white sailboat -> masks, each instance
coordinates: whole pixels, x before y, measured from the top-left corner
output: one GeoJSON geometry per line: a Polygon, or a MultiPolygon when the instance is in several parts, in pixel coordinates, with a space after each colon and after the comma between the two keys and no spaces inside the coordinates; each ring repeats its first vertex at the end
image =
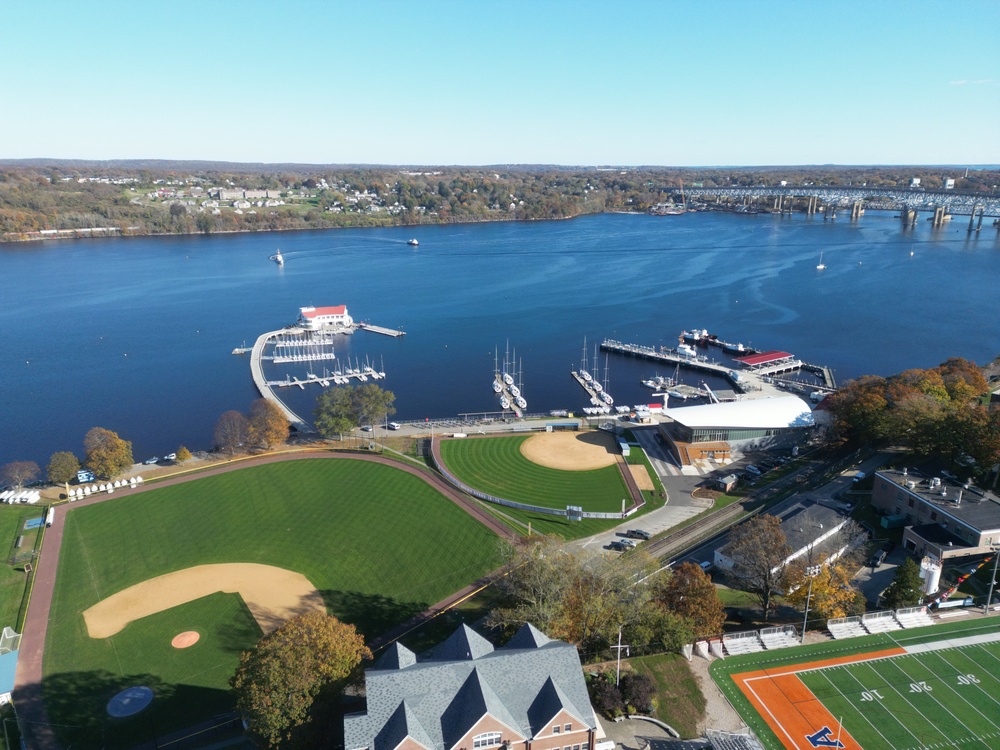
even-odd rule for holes
{"type": "Polygon", "coordinates": [[[283,266],[284,260],[282,255],[280,249],[278,249],[275,254],[269,257],[269,261],[270,260],[276,263],[280,266],[283,266]]]}
{"type": "Polygon", "coordinates": [[[825,270],[826,266],[823,262],[823,252],[821,251],[820,259],[819,263],[816,267],[817,270],[825,270]]]}

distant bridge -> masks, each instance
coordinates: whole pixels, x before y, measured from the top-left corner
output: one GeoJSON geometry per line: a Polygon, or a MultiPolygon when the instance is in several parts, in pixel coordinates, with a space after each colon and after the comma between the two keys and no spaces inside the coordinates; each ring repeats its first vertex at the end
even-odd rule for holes
{"type": "MultiPolygon", "coordinates": [[[[849,208],[859,203],[866,208],[888,210],[934,211],[944,207],[946,214],[959,215],[1000,217],[1000,195],[936,190],[860,187],[808,186],[790,186],[780,187],[751,186],[747,187],[683,188],[686,197],[734,203],[748,203],[754,201],[766,201],[774,203],[776,207],[784,207],[786,199],[809,201],[815,207],[816,201],[838,208],[849,208]]],[[[679,195],[682,188],[665,188],[664,192],[679,195]]]]}

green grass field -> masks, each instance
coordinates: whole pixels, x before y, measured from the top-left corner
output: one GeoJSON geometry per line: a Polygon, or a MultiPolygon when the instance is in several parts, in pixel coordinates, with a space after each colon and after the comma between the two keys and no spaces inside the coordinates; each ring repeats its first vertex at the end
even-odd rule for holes
{"type": "Polygon", "coordinates": [[[800,679],[827,710],[865,750],[911,750],[951,746],[979,749],[1000,749],[1000,642],[952,646],[950,641],[967,636],[998,634],[1000,620],[976,618],[954,623],[733,658],[713,663],[711,670],[714,679],[767,749],[786,747],[737,688],[730,675],[766,668],[799,665],[842,657],[848,657],[891,648],[934,644],[934,650],[848,664],[821,666],[798,673],[800,679]]]}
{"type": "Polygon", "coordinates": [[[0,564],[0,628],[8,626],[16,629],[16,621],[23,597],[26,580],[26,575],[20,566],[13,567],[7,562],[15,552],[25,553],[34,548],[39,529],[24,530],[23,525],[25,520],[44,516],[44,509],[28,505],[1,505],[0,510],[0,550],[4,554],[0,564]],[[21,548],[14,549],[18,535],[24,537],[21,548]]]}
{"type": "Polygon", "coordinates": [[[833,715],[842,718],[844,727],[865,749],[890,748],[897,750],[959,744],[964,748],[1000,748],[1000,678],[995,676],[1000,665],[1000,643],[994,642],[894,657],[871,662],[831,667],[802,674],[802,681],[833,715]]]}
{"type": "Polygon", "coordinates": [[[195,723],[232,706],[226,688],[240,651],[252,646],[261,634],[239,597],[219,594],[142,619],[108,639],[90,639],[81,612],[101,599],[141,581],[195,565],[228,562],[252,562],[272,565],[302,573],[321,591],[330,611],[371,638],[473,581],[499,564],[499,547],[495,535],[419,479],[394,468],[362,461],[315,459],[248,468],[130,497],[126,495],[68,513],[46,647],[44,692],[54,723],[84,727],[83,733],[67,730],[65,740],[87,745],[99,735],[112,747],[136,743],[134,732],[145,725],[159,734],[195,723]],[[106,720],[105,703],[120,688],[137,684],[152,686],[158,695],[152,707],[131,723],[106,720]],[[189,650],[175,650],[168,644],[174,634],[191,629],[201,632],[202,640],[189,650]]]}
{"type": "MultiPolygon", "coordinates": [[[[568,505],[581,505],[585,511],[600,512],[621,511],[621,500],[628,497],[628,491],[616,465],[588,471],[564,471],[541,466],[530,461],[521,454],[520,445],[531,436],[503,436],[499,437],[441,441],[441,454],[449,471],[456,477],[471,487],[501,498],[548,508],[564,509],[568,505]]],[[[531,511],[502,507],[499,511],[531,526],[532,533],[553,534],[569,539],[580,538],[601,532],[620,524],[620,520],[587,519],[571,523],[564,518],[531,511]]],[[[645,493],[649,502],[653,493],[645,493]]],[[[640,514],[651,509],[649,504],[640,514]]]]}

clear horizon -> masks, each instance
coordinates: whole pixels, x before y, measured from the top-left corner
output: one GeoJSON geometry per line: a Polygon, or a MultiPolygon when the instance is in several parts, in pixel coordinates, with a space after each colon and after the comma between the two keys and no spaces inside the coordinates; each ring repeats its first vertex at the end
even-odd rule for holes
{"type": "Polygon", "coordinates": [[[279,7],[265,2],[201,4],[186,0],[164,5],[109,0],[96,5],[44,1],[6,6],[3,15],[7,33],[0,62],[8,72],[7,106],[0,116],[0,159],[221,161],[235,163],[398,166],[552,165],[572,167],[955,166],[1000,164],[1000,47],[993,38],[1000,25],[1000,2],[973,0],[957,8],[937,2],[871,3],[849,0],[829,7],[781,0],[700,3],[636,2],[618,10],[597,2],[407,3],[378,0],[364,4],[299,0],[279,7]]]}

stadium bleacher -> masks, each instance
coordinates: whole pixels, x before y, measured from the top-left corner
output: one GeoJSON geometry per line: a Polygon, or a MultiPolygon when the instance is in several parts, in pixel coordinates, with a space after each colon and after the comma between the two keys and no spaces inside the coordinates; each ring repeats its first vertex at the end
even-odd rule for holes
{"type": "Polygon", "coordinates": [[[902,625],[895,619],[895,615],[893,611],[882,611],[864,614],[861,618],[861,622],[867,631],[872,634],[888,632],[902,629],[902,625]]]}
{"type": "Polygon", "coordinates": [[[764,646],[757,631],[746,631],[742,632],[724,635],[722,640],[726,651],[729,655],[736,655],[760,652],[764,650],[764,646]]]}
{"type": "Polygon", "coordinates": [[[833,637],[838,640],[842,639],[866,635],[869,633],[861,623],[861,617],[855,615],[854,617],[832,618],[827,622],[827,628],[833,637]]]}
{"type": "Polygon", "coordinates": [[[762,745],[753,733],[748,729],[738,732],[729,732],[720,730],[706,729],[706,737],[714,750],[764,750],[762,745]]]}
{"type": "Polygon", "coordinates": [[[934,620],[927,611],[926,607],[922,606],[895,610],[895,618],[903,628],[909,628],[920,627],[934,624],[934,620]]]}
{"type": "Polygon", "coordinates": [[[794,626],[788,625],[768,628],[760,630],[760,638],[765,648],[769,650],[799,645],[800,639],[794,626]]]}

